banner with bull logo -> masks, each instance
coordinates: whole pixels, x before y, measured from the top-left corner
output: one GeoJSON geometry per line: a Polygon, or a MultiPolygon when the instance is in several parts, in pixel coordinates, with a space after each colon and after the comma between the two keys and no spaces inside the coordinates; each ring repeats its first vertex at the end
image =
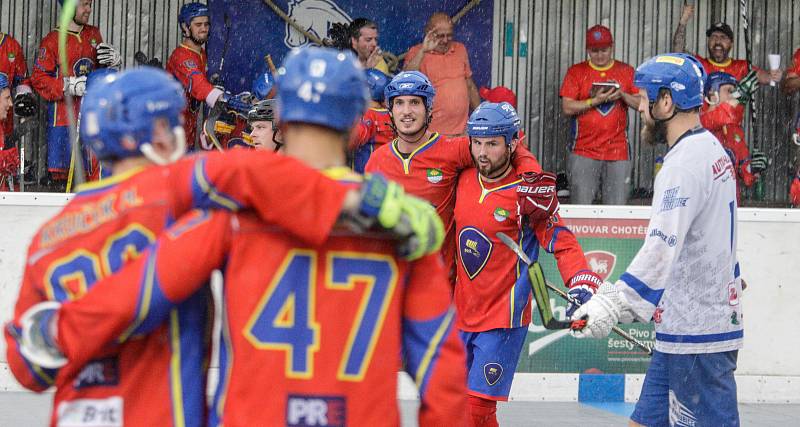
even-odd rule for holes
{"type": "MultiPolygon", "coordinates": [[[[649,362],[649,357],[613,332],[608,338],[601,340],[578,340],[571,337],[566,330],[545,330],[534,305],[533,323],[530,327],[521,356],[517,372],[582,373],[645,373],[649,362]]],[[[585,219],[565,218],[565,222],[576,236],[583,249],[591,269],[604,280],[616,281],[630,263],[642,244],[647,230],[647,219],[585,219]]],[[[563,289],[563,285],[553,256],[540,250],[540,261],[547,281],[563,289]]],[[[653,345],[655,334],[652,324],[619,325],[645,344],[653,345]]],[[[559,321],[565,318],[566,302],[551,291],[551,305],[555,316],[559,321]]]]}
{"type": "MultiPolygon", "coordinates": [[[[263,0],[208,0],[212,23],[208,47],[209,60],[208,65],[209,75],[219,72],[220,64],[224,54],[223,70],[220,74],[226,89],[235,93],[250,89],[255,76],[267,69],[263,56],[270,54],[278,67],[288,49],[306,46],[311,43],[307,36],[286,23],[263,0]]],[[[301,28],[319,38],[325,38],[334,23],[348,23],[357,18],[364,17],[377,22],[379,29],[379,45],[383,50],[399,55],[424,39],[423,29],[429,15],[440,10],[453,17],[466,3],[462,0],[425,0],[410,2],[388,2],[378,3],[359,0],[274,0],[274,4],[296,21],[301,28]]],[[[494,1],[485,0],[466,14],[454,28],[454,39],[466,45],[469,55],[474,80],[479,87],[489,85],[491,77],[492,39],[486,35],[492,33],[494,1]]]]}

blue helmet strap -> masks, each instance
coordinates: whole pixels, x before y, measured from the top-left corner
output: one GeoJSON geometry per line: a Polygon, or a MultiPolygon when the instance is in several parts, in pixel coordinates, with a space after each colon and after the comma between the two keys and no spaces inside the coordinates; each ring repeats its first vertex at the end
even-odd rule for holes
{"type": "MultiPolygon", "coordinates": [[[[415,144],[423,139],[430,124],[432,119],[432,111],[429,111],[427,105],[425,106],[426,114],[425,122],[420,132],[420,136],[414,141],[409,141],[402,138],[406,142],[410,144],[415,144]]],[[[395,119],[393,113],[394,99],[387,103],[390,105],[389,112],[391,118],[390,122],[390,126],[396,135],[400,138],[400,134],[395,124],[395,119]]]]}

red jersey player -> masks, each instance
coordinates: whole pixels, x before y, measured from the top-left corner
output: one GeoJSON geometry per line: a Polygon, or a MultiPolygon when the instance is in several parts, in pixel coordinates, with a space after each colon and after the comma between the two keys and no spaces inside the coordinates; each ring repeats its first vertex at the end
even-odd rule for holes
{"type": "Polygon", "coordinates": [[[708,75],[705,86],[706,101],[701,108],[701,113],[700,117],[703,127],[712,132],[722,144],[736,169],[737,183],[737,197],[741,202],[741,183],[750,188],[767,167],[769,162],[766,155],[757,149],[753,149],[752,156],[745,140],[745,133],[741,126],[744,114],[744,105],[739,102],[738,94],[736,89],[737,81],[732,75],[722,72],[714,72],[708,75]]]}
{"type": "Polygon", "coordinates": [[[629,194],[630,162],[627,129],[628,108],[638,108],[638,95],[633,83],[634,69],[629,65],[613,58],[614,43],[611,32],[607,27],[598,24],[588,29],[586,35],[586,48],[589,59],[571,66],[565,75],[559,94],[561,98],[563,113],[572,119],[572,141],[569,148],[568,166],[571,202],[577,204],[592,204],[602,179],[603,186],[602,190],[603,204],[625,205],[629,194]]]}
{"type": "MultiPolygon", "coordinates": [[[[251,205],[260,216],[310,243],[322,242],[336,219],[339,206],[356,213],[361,201],[358,192],[342,187],[296,161],[268,153],[236,152],[188,158],[169,166],[153,166],[177,159],[183,151],[180,115],[185,103],[180,87],[165,71],[144,67],[107,77],[93,85],[82,107],[81,137],[103,160],[112,162],[113,178],[83,187],[62,212],[43,226],[32,241],[13,321],[5,328],[11,373],[26,387],[39,392],[56,385],[52,424],[69,424],[79,418],[110,422],[112,416],[119,425],[202,425],[204,417],[205,397],[203,359],[207,349],[203,329],[208,306],[200,293],[169,312],[171,321],[153,334],[132,339],[121,348],[109,350],[70,369],[54,370],[19,351],[18,337],[24,311],[42,301],[65,301],[80,298],[99,279],[112,274],[136,256],[179,216],[193,207],[236,209],[251,205]],[[147,375],[162,368],[162,375],[147,375]]],[[[185,256],[179,264],[192,268],[195,259],[185,256]]],[[[162,295],[148,294],[157,300],[162,295]]]]}
{"type": "MultiPolygon", "coordinates": [[[[14,94],[14,100],[15,104],[19,102],[26,106],[35,108],[36,103],[32,95],[25,56],[19,42],[10,35],[0,32],[0,74],[5,75],[14,94]]],[[[10,137],[13,130],[13,116],[10,109],[6,116],[2,127],[2,131],[7,139],[10,137]]],[[[0,150],[5,148],[0,144],[0,150]]],[[[19,110],[16,114],[20,115],[19,110]]]]}
{"type": "Polygon", "coordinates": [[[367,162],[374,151],[378,148],[392,141],[395,137],[389,112],[385,107],[385,89],[389,82],[389,77],[378,69],[370,68],[365,71],[370,92],[371,100],[369,107],[351,134],[350,147],[352,154],[351,168],[358,173],[363,173],[367,162]]]}
{"type": "MultiPolygon", "coordinates": [[[[82,357],[100,341],[115,337],[137,322],[137,301],[149,276],[163,298],[154,298],[150,316],[164,318],[164,300],[179,301],[193,294],[212,270],[224,264],[225,287],[219,387],[216,391],[210,425],[245,426],[267,425],[390,426],[400,424],[396,398],[396,379],[402,344],[405,367],[419,387],[422,400],[419,419],[420,426],[464,426],[466,404],[463,349],[453,327],[454,312],[450,305],[450,290],[440,257],[436,253],[409,263],[396,255],[394,238],[373,231],[360,236],[339,229],[320,245],[299,243],[280,228],[266,224],[249,215],[197,212],[180,221],[157,241],[154,250],[117,275],[97,285],[84,299],[63,306],[59,314],[57,343],[69,358],[82,357]],[[192,258],[191,266],[175,260],[192,258]],[[94,340],[81,339],[91,332],[94,340]]],[[[364,77],[353,55],[329,49],[309,48],[290,53],[278,79],[278,96],[287,156],[295,156],[346,181],[356,182],[362,179],[346,169],[345,149],[349,130],[366,105],[364,77]],[[309,82],[313,92],[307,97],[298,89],[309,82]]],[[[387,185],[374,178],[366,185],[363,212],[385,211],[378,203],[401,189],[397,184],[387,185]]],[[[434,209],[422,200],[410,198],[418,208],[410,215],[435,222],[440,244],[444,229],[434,209]]],[[[47,327],[25,329],[49,335],[47,327]]],[[[53,317],[37,317],[45,325],[52,324],[53,317]]]]}
{"type": "Polygon", "coordinates": [[[456,229],[458,233],[458,277],[455,292],[455,303],[459,314],[457,324],[467,352],[469,408],[474,426],[498,426],[495,414],[497,401],[507,400],[518,361],[531,319],[531,286],[525,268],[516,254],[496,237],[498,231],[517,238],[533,260],[537,258],[539,245],[555,255],[563,280],[582,301],[588,300],[602,280],[589,269],[581,248],[572,233],[561,224],[556,213],[558,204],[555,194],[555,177],[551,174],[527,175],[529,183],[517,177],[510,161],[511,154],[519,140],[519,119],[511,104],[483,102],[470,116],[467,125],[471,151],[476,167],[463,171],[459,177],[455,211],[456,229]],[[519,185],[536,191],[520,193],[524,198],[531,193],[548,202],[524,203],[520,207],[531,218],[520,231],[517,207],[519,185]]]}
{"type": "MultiPolygon", "coordinates": [[[[4,135],[0,131],[0,191],[6,191],[9,187],[9,177],[16,175],[19,164],[18,152],[16,148],[11,148],[7,150],[3,150],[4,135]]],[[[4,121],[8,111],[10,111],[12,106],[11,89],[8,80],[5,75],[0,73],[0,122],[4,121]]]]}
{"type": "MultiPolygon", "coordinates": [[[[67,41],[67,59],[68,67],[65,71],[59,66],[58,28],[47,34],[41,42],[31,78],[33,87],[48,103],[47,144],[48,148],[47,165],[51,178],[55,181],[62,181],[66,180],[71,157],[68,130],[69,123],[66,108],[65,93],[75,97],[74,110],[77,118],[81,98],[85,93],[87,75],[99,65],[116,68],[120,63],[120,58],[114,47],[103,42],[99,29],[87,24],[92,10],[92,0],[79,0],[74,16],[69,23],[67,41]]],[[[96,171],[90,168],[88,161],[84,166],[90,176],[96,171]]]]}
{"type": "MultiPolygon", "coordinates": [[[[376,150],[366,165],[366,172],[378,172],[403,185],[406,191],[427,200],[434,205],[442,218],[447,233],[442,250],[446,265],[450,267],[451,283],[455,283],[455,253],[456,247],[453,214],[455,203],[456,183],[460,171],[473,165],[468,139],[464,137],[445,137],[429,131],[435,89],[425,75],[417,71],[408,71],[396,75],[385,90],[386,98],[395,131],[398,137],[390,143],[376,150]]],[[[537,159],[520,143],[512,160],[518,172],[541,171],[537,159]]]]}

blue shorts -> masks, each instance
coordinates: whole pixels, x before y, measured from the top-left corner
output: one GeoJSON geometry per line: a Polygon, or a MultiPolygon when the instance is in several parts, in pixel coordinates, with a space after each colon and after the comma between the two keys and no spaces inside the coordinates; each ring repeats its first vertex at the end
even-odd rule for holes
{"type": "Polygon", "coordinates": [[[508,329],[504,328],[480,332],[472,332],[460,331],[461,339],[465,345],[467,357],[468,383],[469,394],[492,400],[507,401],[513,378],[528,329],[527,326],[508,329]]]}
{"type": "Polygon", "coordinates": [[[739,426],[736,385],[734,377],[737,362],[738,350],[725,352],[702,354],[670,354],[654,351],[643,385],[639,400],[630,419],[647,427],[674,426],[709,426],[730,427],[739,426]]]}

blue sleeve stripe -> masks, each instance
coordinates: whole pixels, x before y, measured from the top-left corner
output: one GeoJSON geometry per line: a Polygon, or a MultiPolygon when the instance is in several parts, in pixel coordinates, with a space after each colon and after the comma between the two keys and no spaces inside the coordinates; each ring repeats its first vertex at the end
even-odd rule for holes
{"type": "Polygon", "coordinates": [[[663,289],[659,290],[652,289],[639,279],[629,273],[625,272],[620,276],[620,280],[626,283],[630,287],[643,299],[655,306],[657,306],[663,294],[663,289]]]}
{"type": "Polygon", "coordinates": [[[740,276],[740,266],[738,262],[737,262],[734,267],[734,279],[739,278],[740,276]]]}
{"type": "Polygon", "coordinates": [[[714,334],[696,335],[677,335],[661,333],[656,332],[656,340],[665,342],[678,343],[704,343],[725,341],[743,338],[743,330],[714,334]]]}
{"type": "Polygon", "coordinates": [[[218,191],[208,178],[205,172],[205,167],[206,159],[202,158],[195,162],[194,171],[192,175],[192,189],[195,208],[219,208],[233,211],[237,211],[241,209],[241,204],[229,196],[218,191]]]}
{"type": "Polygon", "coordinates": [[[553,253],[555,249],[555,246],[558,236],[561,232],[566,232],[571,234],[571,230],[570,232],[566,227],[556,226],[553,233],[552,237],[546,249],[547,253],[553,253]]]}
{"type": "Polygon", "coordinates": [[[434,335],[429,342],[428,348],[425,352],[420,364],[414,375],[414,380],[422,397],[427,384],[427,380],[431,371],[430,367],[435,364],[434,358],[452,325],[455,311],[451,306],[444,317],[434,335]]]}

